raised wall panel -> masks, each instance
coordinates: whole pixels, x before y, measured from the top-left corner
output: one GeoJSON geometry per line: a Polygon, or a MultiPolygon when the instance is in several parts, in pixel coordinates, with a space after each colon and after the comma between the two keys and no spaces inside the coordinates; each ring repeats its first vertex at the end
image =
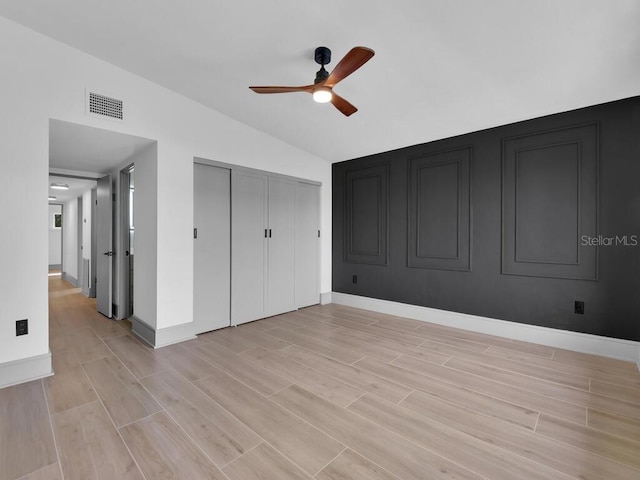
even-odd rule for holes
{"type": "Polygon", "coordinates": [[[512,138],[503,140],[503,220],[502,273],[520,275],[580,279],[597,279],[597,248],[580,245],[584,236],[597,237],[598,133],[598,124],[588,124],[512,138]]]}
{"type": "Polygon", "coordinates": [[[579,226],[579,143],[570,143],[516,151],[515,160],[515,262],[550,263],[573,265],[578,264],[579,226]]]}
{"type": "Polygon", "coordinates": [[[470,270],[470,230],[471,226],[470,205],[470,173],[471,147],[430,154],[411,159],[409,170],[409,204],[408,265],[412,267],[454,270],[470,270]]]}
{"type": "Polygon", "coordinates": [[[388,260],[388,165],[380,165],[346,172],[345,211],[345,261],[355,263],[386,265],[388,260]]]}

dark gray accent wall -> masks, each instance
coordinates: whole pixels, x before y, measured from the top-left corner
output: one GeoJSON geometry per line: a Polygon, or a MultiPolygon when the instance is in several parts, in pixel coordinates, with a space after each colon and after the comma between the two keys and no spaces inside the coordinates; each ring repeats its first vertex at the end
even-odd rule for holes
{"type": "Polygon", "coordinates": [[[333,291],[566,330],[640,341],[640,104],[640,97],[636,97],[454,137],[333,164],[333,291]],[[585,302],[585,315],[574,314],[574,301],[585,302]]]}

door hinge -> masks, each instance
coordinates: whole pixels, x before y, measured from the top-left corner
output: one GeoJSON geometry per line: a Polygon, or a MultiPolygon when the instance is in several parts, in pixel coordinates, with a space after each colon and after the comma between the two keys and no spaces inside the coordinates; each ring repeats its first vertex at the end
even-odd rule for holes
{"type": "Polygon", "coordinates": [[[317,233],[318,238],[322,237],[321,236],[320,230],[318,230],[317,233]]]}
{"type": "Polygon", "coordinates": [[[194,237],[192,238],[197,239],[198,237],[198,229],[196,228],[193,229],[193,233],[194,237]]]}

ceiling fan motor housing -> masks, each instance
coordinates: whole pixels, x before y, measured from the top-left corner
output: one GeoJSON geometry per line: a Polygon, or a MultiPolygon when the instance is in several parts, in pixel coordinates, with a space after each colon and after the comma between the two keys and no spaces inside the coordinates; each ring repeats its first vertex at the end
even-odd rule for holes
{"type": "Polygon", "coordinates": [[[315,53],[315,62],[321,65],[321,69],[317,72],[315,77],[314,84],[320,83],[325,80],[329,76],[329,72],[323,66],[330,63],[331,57],[331,52],[329,48],[320,46],[316,48],[315,53]]]}
{"type": "Polygon", "coordinates": [[[331,60],[331,51],[329,48],[322,46],[315,48],[315,61],[322,66],[329,64],[331,60]]]}

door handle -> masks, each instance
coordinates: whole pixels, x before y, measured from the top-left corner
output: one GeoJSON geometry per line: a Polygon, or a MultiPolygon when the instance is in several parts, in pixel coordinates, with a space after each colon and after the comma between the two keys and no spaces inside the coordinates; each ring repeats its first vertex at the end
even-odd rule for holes
{"type": "Polygon", "coordinates": [[[111,251],[107,251],[109,252],[104,252],[103,255],[109,256],[113,256],[113,252],[111,251]]]}

